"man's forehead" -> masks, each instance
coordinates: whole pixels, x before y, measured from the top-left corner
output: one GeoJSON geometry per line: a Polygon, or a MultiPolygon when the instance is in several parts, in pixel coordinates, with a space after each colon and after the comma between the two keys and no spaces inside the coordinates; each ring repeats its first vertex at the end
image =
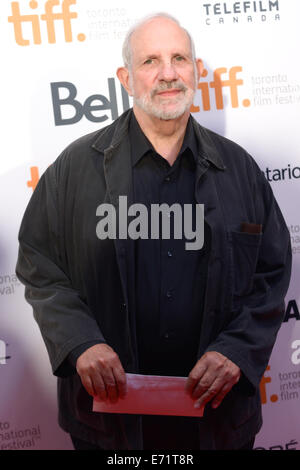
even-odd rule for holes
{"type": "Polygon", "coordinates": [[[152,54],[157,55],[161,54],[163,50],[169,50],[173,49],[175,53],[179,52],[184,53],[190,52],[190,41],[188,35],[184,29],[183,29],[173,21],[165,18],[156,18],[142,25],[134,31],[131,37],[131,49],[133,53],[137,52],[138,54],[142,53],[144,55],[152,54]]]}

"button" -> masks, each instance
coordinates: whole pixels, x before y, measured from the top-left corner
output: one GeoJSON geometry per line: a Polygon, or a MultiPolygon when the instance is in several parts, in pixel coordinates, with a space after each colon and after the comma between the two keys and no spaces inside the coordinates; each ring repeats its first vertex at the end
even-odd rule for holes
{"type": "Polygon", "coordinates": [[[172,293],[169,289],[169,292],[168,290],[166,294],[167,298],[171,299],[172,297],[172,293]]]}
{"type": "Polygon", "coordinates": [[[169,249],[167,253],[168,257],[172,257],[173,255],[171,251],[169,249]]]}
{"type": "Polygon", "coordinates": [[[173,331],[168,331],[163,334],[163,338],[166,339],[171,340],[175,338],[175,332],[173,331]]]}
{"type": "Polygon", "coordinates": [[[171,179],[168,175],[165,179],[166,182],[169,182],[171,179]]]}

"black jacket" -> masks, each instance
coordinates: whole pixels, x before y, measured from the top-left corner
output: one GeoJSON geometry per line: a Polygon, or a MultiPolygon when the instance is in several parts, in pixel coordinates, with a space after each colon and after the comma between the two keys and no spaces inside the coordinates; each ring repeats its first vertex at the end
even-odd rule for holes
{"type": "MultiPolygon", "coordinates": [[[[96,208],[103,202],[113,203],[117,212],[119,195],[129,195],[131,184],[130,146],[128,136],[128,121],[133,110],[129,110],[109,126],[79,139],[66,148],[42,176],[27,207],[19,233],[20,248],[16,272],[19,278],[26,286],[25,295],[33,310],[47,348],[53,372],[58,378],[59,421],[64,430],[108,449],[142,449],[141,421],[139,416],[92,413],[92,399],[85,391],[77,374],[66,359],[73,349],[90,341],[105,341],[117,352],[126,372],[138,373],[134,306],[130,302],[133,287],[132,270],[134,242],[129,240],[99,240],[96,235],[96,208]]],[[[202,127],[193,119],[200,149],[196,171],[195,200],[205,206],[205,219],[211,231],[212,243],[208,269],[207,284],[198,356],[209,350],[219,351],[237,364],[242,370],[242,378],[225,398],[219,408],[214,411],[207,405],[204,418],[199,418],[200,436],[200,449],[232,449],[240,447],[259,431],[261,424],[261,409],[259,393],[259,384],[268,362],[284,312],[284,299],[290,279],[291,257],[289,232],[267,181],[255,162],[240,146],[202,127]],[[261,233],[252,233],[252,226],[256,231],[261,224],[261,233]],[[248,225],[245,232],[242,223],[257,225],[248,225]]]]}

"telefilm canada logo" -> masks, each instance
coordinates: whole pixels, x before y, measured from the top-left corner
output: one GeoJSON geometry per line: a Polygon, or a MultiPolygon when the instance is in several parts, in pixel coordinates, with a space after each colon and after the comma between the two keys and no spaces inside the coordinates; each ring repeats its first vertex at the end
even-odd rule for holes
{"type": "MultiPolygon", "coordinates": [[[[14,36],[16,44],[20,46],[40,45],[45,43],[52,44],[57,44],[57,38],[62,36],[65,43],[72,43],[74,40],[73,25],[78,16],[76,9],[77,0],[56,0],[40,1],[32,0],[30,1],[17,1],[11,2],[11,14],[8,18],[8,22],[13,26],[14,36]],[[29,31],[28,24],[31,26],[31,31],[29,31]]],[[[80,42],[86,41],[86,36],[83,32],[76,33],[76,39],[80,42]]]]}
{"type": "Polygon", "coordinates": [[[253,24],[261,23],[278,22],[280,19],[280,0],[262,0],[242,1],[226,0],[228,1],[216,2],[201,2],[201,22],[206,26],[222,25],[253,24]]]}

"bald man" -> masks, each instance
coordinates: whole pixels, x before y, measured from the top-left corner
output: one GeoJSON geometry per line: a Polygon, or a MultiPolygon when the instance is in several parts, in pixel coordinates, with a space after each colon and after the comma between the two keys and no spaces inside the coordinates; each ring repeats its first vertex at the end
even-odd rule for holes
{"type": "Polygon", "coordinates": [[[20,231],[20,247],[17,274],[26,287],[26,298],[32,306],[49,354],[53,372],[58,377],[59,424],[71,435],[75,449],[251,449],[262,423],[259,384],[269,359],[284,312],[284,297],[288,287],[290,274],[290,246],[288,230],[268,183],[252,158],[238,145],[200,126],[191,116],[190,110],[203,68],[202,60],[196,58],[192,37],[175,19],[166,14],[157,14],[142,20],[129,31],[123,46],[124,65],[116,70],[119,80],[133,100],[133,107],[109,126],[81,138],[67,147],[41,178],[25,213],[20,231]],[[169,237],[164,237],[159,226],[159,237],[140,236],[111,238],[100,232],[97,216],[102,203],[111,204],[118,214],[122,212],[120,196],[126,196],[128,205],[140,203],[149,211],[148,228],[154,223],[149,213],[154,204],[179,204],[182,208],[189,207],[193,234],[198,234],[197,205],[204,204],[203,244],[195,249],[186,249],[187,234],[177,237],[175,224],[169,237]],[[186,377],[186,391],[198,412],[198,417],[157,416],[92,413],[92,401],[94,397],[116,403],[127,395],[126,373],[134,373],[186,377]]]}

